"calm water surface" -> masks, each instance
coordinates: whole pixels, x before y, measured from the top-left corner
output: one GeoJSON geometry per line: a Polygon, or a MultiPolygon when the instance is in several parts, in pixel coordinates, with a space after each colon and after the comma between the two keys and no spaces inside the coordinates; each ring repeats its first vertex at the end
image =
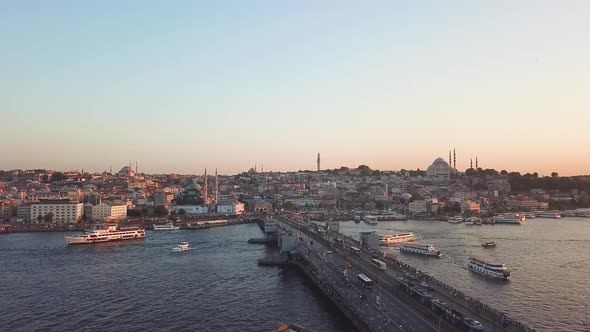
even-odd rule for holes
{"type": "Polygon", "coordinates": [[[270,250],[263,246],[246,244],[248,238],[262,236],[258,225],[250,224],[195,231],[149,232],[146,240],[71,247],[65,245],[64,233],[8,234],[0,237],[0,331],[272,331],[281,321],[297,323],[319,331],[352,331],[350,322],[319,291],[304,275],[294,269],[258,267],[256,260],[266,255],[270,250]],[[170,249],[183,241],[189,241],[194,250],[183,253],[172,253],[170,249]]]}
{"type": "Polygon", "coordinates": [[[478,299],[527,323],[540,331],[583,331],[582,322],[585,318],[585,305],[590,303],[590,219],[576,218],[559,219],[530,219],[523,225],[494,225],[472,226],[435,221],[380,222],[377,226],[370,226],[364,223],[356,224],[349,222],[341,223],[341,232],[358,238],[359,231],[373,230],[380,234],[390,234],[403,231],[413,231],[420,242],[435,244],[443,253],[443,258],[438,259],[408,254],[401,254],[397,248],[384,248],[384,251],[397,255],[400,259],[421,269],[469,295],[478,299]],[[471,272],[466,267],[470,255],[476,255],[495,259],[507,265],[512,271],[511,282],[496,282],[471,272]],[[482,248],[480,244],[485,240],[494,240],[499,245],[494,249],[482,248]]]}

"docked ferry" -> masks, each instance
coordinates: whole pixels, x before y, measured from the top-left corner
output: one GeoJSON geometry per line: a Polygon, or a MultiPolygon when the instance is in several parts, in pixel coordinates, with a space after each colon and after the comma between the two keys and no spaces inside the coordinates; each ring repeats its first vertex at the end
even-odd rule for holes
{"type": "Polygon", "coordinates": [[[400,248],[400,252],[404,252],[420,254],[430,256],[440,257],[442,255],[440,250],[439,250],[434,246],[430,244],[407,243],[403,243],[400,248]]]}
{"type": "Polygon", "coordinates": [[[66,237],[68,245],[81,244],[90,244],[104,242],[127,240],[140,239],[145,238],[145,229],[138,227],[119,227],[116,225],[110,225],[105,229],[91,230],[81,235],[66,237]]]}
{"type": "Polygon", "coordinates": [[[394,246],[399,244],[403,242],[414,241],[415,237],[414,233],[410,232],[406,233],[402,233],[390,235],[386,235],[380,236],[380,245],[383,246],[394,246]]]}
{"type": "Polygon", "coordinates": [[[511,216],[500,216],[493,218],[493,222],[496,224],[516,224],[520,225],[524,223],[526,219],[526,217],[522,215],[513,215],[511,216]]]}
{"type": "Polygon", "coordinates": [[[507,267],[502,263],[492,261],[480,258],[474,257],[470,257],[470,260],[468,264],[469,269],[475,272],[492,278],[508,280],[511,274],[507,267]]]}
{"type": "Polygon", "coordinates": [[[378,222],[378,220],[376,216],[370,215],[365,215],[363,219],[365,222],[366,223],[370,225],[376,225],[378,222]]]}
{"type": "Polygon", "coordinates": [[[562,214],[558,212],[538,212],[537,215],[540,218],[550,218],[559,219],[563,216],[560,215],[562,214]]]}
{"type": "Polygon", "coordinates": [[[169,224],[162,225],[158,225],[154,224],[153,226],[153,230],[156,231],[166,231],[175,230],[179,230],[180,228],[179,226],[175,226],[171,223],[167,223],[169,224]]]}

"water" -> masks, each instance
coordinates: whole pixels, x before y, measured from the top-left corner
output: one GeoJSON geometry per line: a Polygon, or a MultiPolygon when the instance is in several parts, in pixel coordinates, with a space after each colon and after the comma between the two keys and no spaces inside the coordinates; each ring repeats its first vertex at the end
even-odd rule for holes
{"type": "Polygon", "coordinates": [[[455,225],[444,222],[434,221],[382,222],[375,226],[370,226],[364,223],[345,222],[340,225],[342,233],[358,238],[359,231],[375,230],[379,234],[388,234],[405,231],[414,232],[421,242],[435,244],[443,253],[443,258],[438,259],[408,254],[400,254],[398,248],[382,248],[386,252],[396,254],[402,261],[411,264],[471,296],[480,300],[541,331],[584,331],[582,321],[585,320],[585,305],[590,303],[590,219],[577,218],[551,219],[537,219],[528,219],[525,225],[487,225],[479,226],[455,225]],[[512,272],[510,282],[494,281],[471,272],[465,267],[471,254],[493,258],[509,266],[512,272]],[[481,242],[485,240],[494,240],[499,245],[495,248],[481,248],[481,242]]]}
{"type": "Polygon", "coordinates": [[[121,242],[69,247],[65,245],[64,233],[11,234],[0,236],[0,331],[229,331],[273,331],[281,321],[295,323],[320,331],[353,331],[350,323],[338,310],[302,273],[297,270],[257,266],[257,260],[270,252],[265,246],[246,244],[248,238],[262,236],[257,225],[249,224],[194,231],[148,232],[148,238],[138,242],[121,242]],[[195,250],[182,253],[171,253],[171,248],[183,241],[188,241],[195,250]]]}

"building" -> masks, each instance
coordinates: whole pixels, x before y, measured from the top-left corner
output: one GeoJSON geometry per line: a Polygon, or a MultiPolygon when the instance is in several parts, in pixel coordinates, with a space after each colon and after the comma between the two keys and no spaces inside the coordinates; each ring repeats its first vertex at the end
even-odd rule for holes
{"type": "Polygon", "coordinates": [[[99,204],[92,206],[90,218],[95,221],[120,220],[124,220],[127,216],[127,205],[120,205],[109,203],[104,202],[99,204]]]}
{"type": "Polygon", "coordinates": [[[83,213],[83,203],[72,203],[68,199],[64,200],[56,200],[42,201],[31,205],[30,219],[32,223],[45,223],[45,220],[38,220],[45,217],[50,214],[52,215],[51,222],[57,224],[78,223],[82,217],[83,213]]]}
{"type": "Polygon", "coordinates": [[[174,198],[174,194],[166,192],[156,192],[154,196],[154,204],[156,207],[159,206],[163,206],[170,205],[172,201],[174,198]]]}
{"type": "Polygon", "coordinates": [[[187,215],[192,215],[207,214],[208,212],[208,207],[203,205],[178,205],[173,207],[173,211],[178,214],[182,209],[187,215]]]}
{"type": "Polygon", "coordinates": [[[268,201],[262,200],[255,200],[250,202],[249,203],[249,210],[255,212],[271,212],[273,209],[272,203],[268,201]]]}
{"type": "Polygon", "coordinates": [[[239,215],[243,214],[245,209],[245,205],[243,203],[237,202],[224,202],[226,203],[221,203],[217,205],[217,213],[221,214],[232,215],[239,215]]]}
{"type": "Polygon", "coordinates": [[[414,214],[428,213],[428,205],[426,200],[416,200],[409,203],[409,213],[414,214]]]}
{"type": "Polygon", "coordinates": [[[27,204],[23,205],[17,206],[17,219],[27,222],[31,221],[31,206],[30,204],[27,204]]]}
{"type": "Polygon", "coordinates": [[[449,179],[454,172],[453,168],[442,158],[438,158],[426,169],[426,176],[431,178],[440,179],[449,179]]]}
{"type": "Polygon", "coordinates": [[[481,211],[480,204],[469,200],[468,201],[464,201],[461,205],[461,212],[463,213],[468,211],[471,212],[479,214],[481,211]]]}
{"type": "Polygon", "coordinates": [[[508,207],[519,210],[525,210],[523,209],[534,210],[546,210],[550,207],[548,202],[540,202],[536,200],[527,200],[511,199],[513,200],[508,200],[507,203],[508,207]]]}

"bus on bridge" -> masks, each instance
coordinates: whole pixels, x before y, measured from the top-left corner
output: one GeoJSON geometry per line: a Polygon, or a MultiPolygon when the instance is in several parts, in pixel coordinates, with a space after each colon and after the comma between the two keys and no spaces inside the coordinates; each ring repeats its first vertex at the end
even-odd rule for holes
{"type": "Polygon", "coordinates": [[[360,283],[366,288],[372,288],[373,284],[373,281],[363,274],[358,274],[357,277],[360,283]]]}
{"type": "Polygon", "coordinates": [[[386,263],[378,259],[374,259],[376,258],[372,259],[372,265],[381,270],[386,270],[386,263]]]}

